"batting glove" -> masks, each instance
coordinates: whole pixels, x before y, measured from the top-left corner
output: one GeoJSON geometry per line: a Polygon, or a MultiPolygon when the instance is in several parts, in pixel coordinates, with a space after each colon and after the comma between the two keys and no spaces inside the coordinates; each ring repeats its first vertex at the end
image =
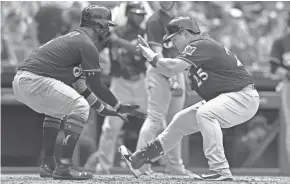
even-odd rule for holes
{"type": "Polygon", "coordinates": [[[136,109],[138,109],[141,107],[138,105],[126,104],[122,104],[120,103],[116,105],[114,109],[120,114],[128,114],[132,116],[135,116],[139,118],[145,119],[147,115],[146,114],[146,113],[141,112],[136,109]]]}
{"type": "Polygon", "coordinates": [[[108,106],[104,106],[104,108],[100,111],[98,113],[99,115],[104,116],[117,116],[121,118],[125,123],[129,122],[129,121],[126,114],[121,114],[115,111],[115,110],[108,106]]]}

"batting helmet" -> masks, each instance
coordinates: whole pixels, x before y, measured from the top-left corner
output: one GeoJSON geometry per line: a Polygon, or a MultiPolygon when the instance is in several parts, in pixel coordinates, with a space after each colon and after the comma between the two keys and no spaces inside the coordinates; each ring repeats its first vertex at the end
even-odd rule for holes
{"type": "Polygon", "coordinates": [[[190,17],[178,17],[170,21],[166,27],[166,35],[163,40],[164,43],[169,42],[173,36],[174,36],[184,30],[186,30],[190,32],[195,34],[199,34],[201,32],[198,25],[197,24],[194,18],[190,17]]]}
{"type": "Polygon", "coordinates": [[[142,2],[136,1],[129,1],[126,6],[125,15],[127,16],[129,12],[132,13],[140,15],[145,15],[146,13],[146,12],[142,4],[142,2]]]}
{"type": "Polygon", "coordinates": [[[109,31],[109,26],[116,26],[117,24],[113,22],[111,16],[112,18],[111,12],[110,10],[103,6],[93,5],[91,5],[87,7],[82,11],[82,13],[80,25],[81,27],[86,26],[90,27],[100,36],[104,39],[109,36],[110,32],[109,31]]]}

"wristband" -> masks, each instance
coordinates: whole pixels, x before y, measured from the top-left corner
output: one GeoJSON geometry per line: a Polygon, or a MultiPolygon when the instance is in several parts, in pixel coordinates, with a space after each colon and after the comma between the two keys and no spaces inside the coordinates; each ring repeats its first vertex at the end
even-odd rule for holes
{"type": "Polygon", "coordinates": [[[117,103],[113,108],[116,112],[117,111],[121,105],[121,102],[119,100],[117,103]]]}
{"type": "Polygon", "coordinates": [[[99,108],[95,110],[98,112],[104,111],[103,110],[105,107],[102,103],[99,108]]]}
{"type": "Polygon", "coordinates": [[[160,57],[158,54],[156,54],[151,62],[150,62],[153,67],[156,68],[157,67],[157,63],[160,57]]]}

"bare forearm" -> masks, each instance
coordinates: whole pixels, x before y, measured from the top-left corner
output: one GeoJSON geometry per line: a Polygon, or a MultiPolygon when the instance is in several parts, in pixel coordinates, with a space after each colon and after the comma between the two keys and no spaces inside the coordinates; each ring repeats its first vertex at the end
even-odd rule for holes
{"type": "Polygon", "coordinates": [[[74,83],[72,85],[76,91],[86,99],[90,106],[99,112],[103,110],[104,109],[104,105],[102,103],[94,94],[87,86],[86,83],[86,79],[82,76],[74,83]]]}
{"type": "Polygon", "coordinates": [[[114,107],[119,104],[119,102],[113,94],[108,88],[108,87],[104,85],[102,81],[100,79],[100,74],[98,73],[94,75],[96,76],[87,76],[87,79],[89,86],[93,93],[103,101],[108,104],[112,107],[114,107]]]}
{"type": "Polygon", "coordinates": [[[161,72],[164,71],[164,75],[168,76],[169,75],[175,75],[179,73],[184,71],[186,68],[186,64],[182,63],[184,62],[179,59],[173,58],[159,58],[156,65],[157,65],[157,68],[161,68],[163,70],[160,70],[161,72]]]}

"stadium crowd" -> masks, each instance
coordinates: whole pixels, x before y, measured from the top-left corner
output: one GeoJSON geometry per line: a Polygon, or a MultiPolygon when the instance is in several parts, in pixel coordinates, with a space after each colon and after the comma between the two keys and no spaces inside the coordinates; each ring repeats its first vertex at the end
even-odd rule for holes
{"type": "MultiPolygon", "coordinates": [[[[202,31],[207,33],[212,37],[223,44],[228,48],[233,51],[250,72],[259,70],[262,73],[269,74],[270,69],[269,64],[271,50],[274,41],[286,32],[286,19],[288,11],[284,9],[290,6],[290,2],[242,2],[238,1],[226,2],[202,2],[178,1],[175,11],[178,16],[186,15],[195,17],[202,31]]],[[[24,1],[20,2],[14,1],[1,1],[1,68],[2,72],[11,67],[15,68],[20,63],[25,60],[34,49],[56,37],[67,33],[78,28],[83,8],[90,4],[94,4],[103,5],[111,9],[113,19],[119,26],[127,24],[125,12],[126,2],[86,1],[65,2],[57,1],[24,1]]],[[[108,49],[104,49],[101,55],[100,62],[103,74],[107,80],[112,75],[108,49]]],[[[141,27],[145,28],[146,21],[159,7],[158,2],[151,1],[147,2],[143,1],[143,5],[147,14],[141,27]]],[[[266,121],[256,118],[261,127],[263,136],[267,130],[267,123],[260,123],[266,121]]],[[[93,147],[89,152],[91,153],[96,150],[96,145],[89,145],[93,147]]],[[[253,145],[248,147],[255,147],[253,145]]]]}
{"type": "MultiPolygon", "coordinates": [[[[252,65],[261,62],[266,62],[273,42],[277,38],[282,35],[285,30],[285,21],[282,21],[286,15],[284,8],[288,5],[287,2],[189,2],[181,2],[178,2],[177,14],[181,15],[186,11],[188,15],[195,16],[203,31],[207,32],[217,40],[222,42],[229,48],[234,51],[245,65],[252,65]]],[[[76,2],[57,2],[41,1],[29,2],[31,1],[17,2],[3,1],[1,8],[1,29],[2,33],[1,38],[2,45],[1,56],[2,62],[8,61],[12,66],[24,60],[33,49],[55,37],[68,32],[78,26],[80,15],[82,8],[91,3],[96,4],[103,4],[109,7],[113,10],[113,15],[118,23],[124,24],[124,15],[119,11],[115,11],[120,7],[122,7],[125,2],[119,4],[119,2],[88,2],[84,1],[76,2]]],[[[148,13],[147,18],[159,6],[154,2],[145,2],[148,13]]]]}

